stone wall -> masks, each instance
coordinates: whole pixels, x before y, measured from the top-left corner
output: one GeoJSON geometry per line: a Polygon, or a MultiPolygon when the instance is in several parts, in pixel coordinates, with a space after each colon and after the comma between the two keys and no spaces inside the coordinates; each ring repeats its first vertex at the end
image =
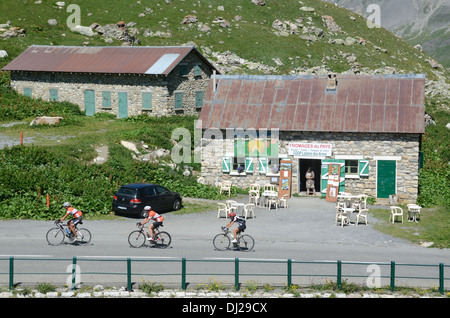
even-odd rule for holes
{"type": "Polygon", "coordinates": [[[84,90],[95,90],[95,112],[106,112],[118,115],[118,92],[128,92],[128,117],[144,113],[154,116],[166,116],[175,114],[198,115],[201,109],[196,106],[196,91],[206,91],[212,71],[197,54],[191,52],[168,76],[117,74],[58,73],[40,72],[11,72],[11,87],[23,95],[25,88],[31,88],[33,98],[50,99],[50,89],[58,89],[58,101],[67,101],[79,105],[81,110],[85,111],[84,98],[84,90]],[[142,110],[142,92],[152,92],[152,110],[142,110]],[[111,107],[102,107],[102,91],[111,91],[111,107]],[[183,108],[175,110],[175,92],[183,92],[183,108]],[[186,64],[188,68],[188,74],[180,76],[179,71],[180,64],[186,64]],[[201,75],[194,76],[194,65],[199,65],[201,69],[201,75]]]}
{"type": "MultiPolygon", "coordinates": [[[[377,174],[376,170],[377,162],[377,157],[390,157],[398,159],[396,168],[397,196],[401,202],[410,203],[416,202],[418,190],[419,135],[403,134],[378,134],[356,133],[326,133],[304,132],[280,132],[279,154],[288,154],[288,142],[317,143],[328,143],[332,145],[332,156],[325,159],[343,158],[347,156],[359,156],[369,161],[369,177],[345,178],[345,190],[355,194],[367,194],[376,198],[376,190],[377,174]]],[[[245,188],[252,183],[266,184],[271,179],[266,174],[260,174],[257,159],[253,159],[253,173],[242,174],[222,172],[222,156],[226,154],[226,149],[233,149],[233,140],[229,139],[202,139],[202,168],[201,181],[208,184],[217,184],[222,180],[227,179],[232,181],[234,186],[245,188]]],[[[292,193],[298,192],[298,182],[299,160],[287,155],[293,161],[292,180],[292,193]]],[[[320,177],[320,171],[316,171],[316,178],[320,177]]]]}

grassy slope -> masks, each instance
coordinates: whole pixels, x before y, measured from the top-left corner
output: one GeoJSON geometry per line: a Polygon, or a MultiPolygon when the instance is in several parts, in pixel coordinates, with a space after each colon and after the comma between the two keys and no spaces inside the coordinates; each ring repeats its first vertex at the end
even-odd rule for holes
{"type": "MultiPolygon", "coordinates": [[[[115,23],[119,21],[134,22],[141,33],[137,37],[142,41],[142,45],[180,45],[193,40],[197,45],[210,47],[215,51],[223,52],[228,50],[245,59],[263,63],[270,66],[276,66],[272,59],[279,58],[286,65],[279,68],[279,74],[287,74],[290,70],[302,67],[320,66],[325,56],[337,56],[328,62],[328,66],[335,72],[347,71],[350,67],[346,60],[340,57],[339,53],[353,53],[362,65],[371,69],[383,68],[386,64],[413,73],[426,73],[429,78],[434,78],[428,63],[424,61],[427,55],[412,49],[410,45],[384,29],[371,29],[367,27],[365,19],[345,9],[339,8],[321,1],[304,0],[304,6],[311,6],[315,8],[315,13],[301,11],[299,2],[295,0],[285,0],[281,1],[267,0],[265,7],[257,6],[248,1],[230,0],[223,4],[225,11],[218,11],[218,2],[213,0],[191,1],[173,1],[169,5],[163,0],[122,2],[77,0],[70,2],[81,6],[81,25],[88,26],[95,22],[102,25],[115,23]],[[327,31],[320,18],[324,15],[331,15],[342,30],[334,35],[326,33],[322,39],[314,43],[300,39],[296,34],[285,37],[276,36],[273,32],[272,24],[275,19],[292,21],[300,17],[306,18],[311,17],[314,25],[327,31]],[[188,13],[196,15],[199,22],[207,23],[213,30],[209,35],[198,31],[195,23],[193,27],[179,24],[188,13]],[[345,39],[347,36],[366,39],[366,46],[355,44],[351,46],[328,44],[330,38],[338,38],[345,39]],[[147,28],[154,32],[158,31],[171,32],[173,37],[167,38],[143,37],[143,31],[147,28]],[[230,21],[231,27],[226,30],[211,22],[218,16],[230,21]],[[137,16],[149,7],[152,11],[141,18],[137,16]],[[374,46],[388,49],[388,53],[375,51],[374,46]],[[244,20],[237,22],[233,19],[237,14],[244,20]],[[351,21],[350,16],[356,17],[356,21],[351,21]]],[[[2,20],[9,20],[11,26],[18,26],[26,29],[27,37],[13,38],[0,42],[0,49],[5,49],[10,57],[0,61],[0,66],[4,65],[30,45],[34,44],[51,45],[81,45],[88,40],[90,45],[107,45],[100,36],[88,37],[71,32],[65,23],[71,12],[57,8],[50,0],[37,5],[30,1],[4,0],[0,4],[0,12],[5,12],[2,16],[2,20]],[[58,26],[49,26],[46,21],[53,18],[58,21],[58,26]]],[[[121,45],[116,40],[112,45],[121,45]]],[[[252,72],[245,69],[246,74],[252,72]]]]}

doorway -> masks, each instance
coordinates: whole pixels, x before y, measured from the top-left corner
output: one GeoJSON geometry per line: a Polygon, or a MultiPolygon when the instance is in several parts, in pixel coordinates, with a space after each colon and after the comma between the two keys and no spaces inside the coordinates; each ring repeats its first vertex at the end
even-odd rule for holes
{"type": "Polygon", "coordinates": [[[307,171],[308,168],[311,167],[311,169],[314,173],[315,176],[314,181],[315,188],[316,192],[316,194],[320,194],[320,190],[321,168],[321,159],[299,159],[299,170],[298,177],[299,185],[298,187],[300,191],[298,192],[306,192],[306,180],[305,175],[307,171]]]}
{"type": "Polygon", "coordinates": [[[124,118],[128,117],[128,96],[127,92],[119,92],[118,95],[118,117],[120,118],[124,118]]]}
{"type": "Polygon", "coordinates": [[[95,94],[94,90],[85,90],[84,93],[85,114],[87,116],[93,116],[95,112],[95,94]]]}

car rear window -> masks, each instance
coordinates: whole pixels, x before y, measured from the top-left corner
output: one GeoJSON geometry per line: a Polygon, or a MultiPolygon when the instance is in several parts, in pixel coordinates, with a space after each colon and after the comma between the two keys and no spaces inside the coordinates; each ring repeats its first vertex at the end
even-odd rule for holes
{"type": "Polygon", "coordinates": [[[135,189],[126,188],[123,187],[118,190],[118,194],[123,195],[130,196],[134,196],[136,195],[138,191],[139,190],[135,189]]]}

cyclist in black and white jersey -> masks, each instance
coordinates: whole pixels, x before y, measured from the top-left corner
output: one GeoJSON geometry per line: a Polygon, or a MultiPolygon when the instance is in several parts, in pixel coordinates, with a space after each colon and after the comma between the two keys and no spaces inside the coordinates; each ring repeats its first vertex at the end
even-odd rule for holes
{"type": "Polygon", "coordinates": [[[246,228],[246,222],[244,218],[237,216],[234,212],[230,212],[228,216],[231,220],[224,228],[225,228],[229,229],[234,223],[237,223],[239,225],[233,230],[234,240],[232,240],[232,243],[237,243],[237,234],[240,232],[245,230],[246,228]]]}

